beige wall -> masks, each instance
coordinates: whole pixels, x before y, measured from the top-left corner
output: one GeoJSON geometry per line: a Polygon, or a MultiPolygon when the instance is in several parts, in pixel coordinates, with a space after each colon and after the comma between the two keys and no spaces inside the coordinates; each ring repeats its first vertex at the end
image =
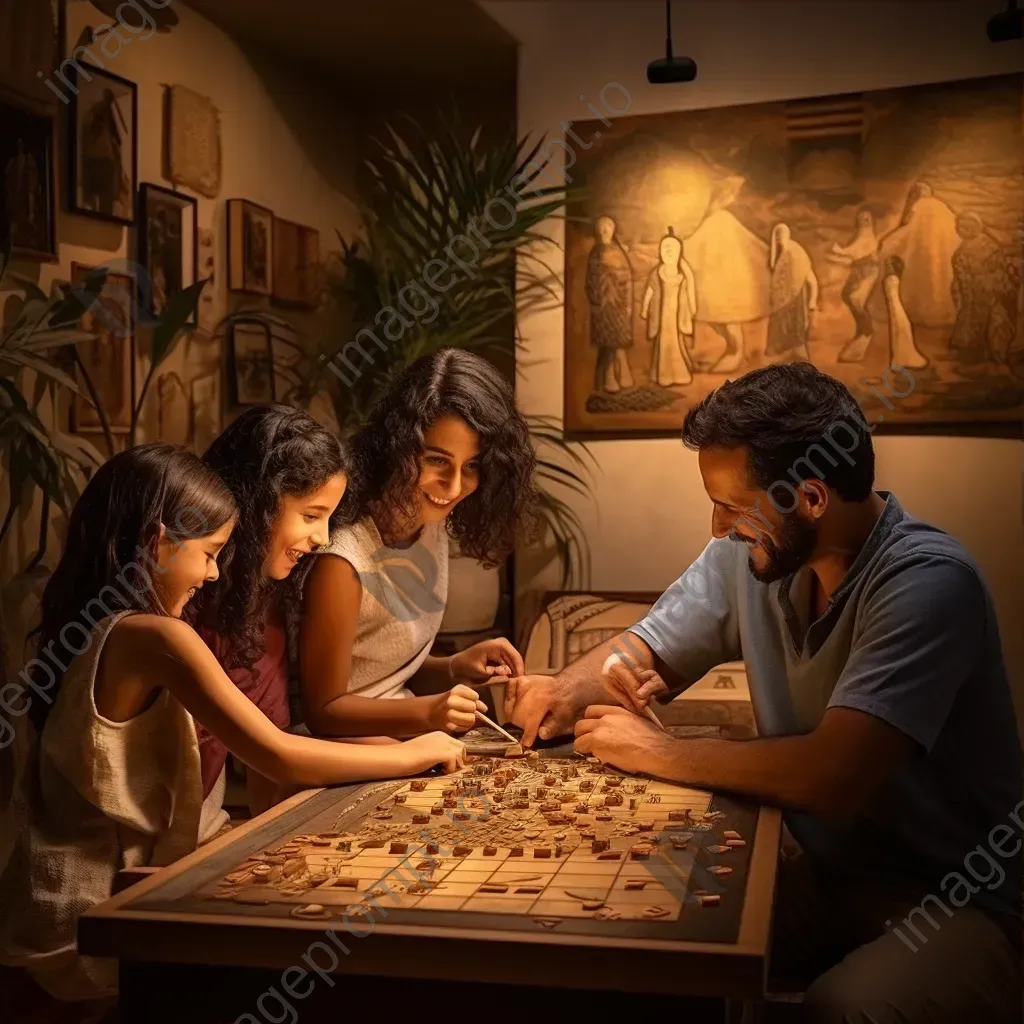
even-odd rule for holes
{"type": "MultiPolygon", "coordinates": [[[[336,229],[351,237],[360,220],[348,196],[354,195],[355,131],[336,89],[296,78],[267,56],[243,51],[232,39],[183,4],[174,5],[181,22],[171,33],[133,39],[118,52],[117,39],[108,38],[106,56],[98,43],[90,46],[95,56],[110,72],[138,83],[138,181],[171,186],[162,176],[163,85],[181,84],[213,99],[221,114],[223,181],[219,199],[198,198],[198,225],[216,229],[218,285],[222,301],[226,301],[225,209],[228,198],[245,198],[267,207],[282,217],[318,228],[323,254],[337,248],[336,229]]],[[[59,264],[19,264],[20,271],[36,277],[47,291],[53,279],[69,279],[72,262],[94,265],[134,255],[134,231],[65,212],[66,169],[62,166],[59,187],[59,264]]],[[[38,503],[21,513],[21,529],[14,529],[0,556],[0,581],[6,582],[36,548],[38,503]]],[[[219,345],[184,340],[160,372],[176,372],[187,388],[191,378],[210,371],[219,364],[219,345]]],[[[68,45],[73,44],[86,25],[97,26],[107,20],[88,3],[69,3],[68,45]]],[[[155,436],[156,381],[147,398],[144,436],[155,436]]],[[[48,558],[51,565],[60,548],[59,521],[52,534],[48,558]]],[[[102,451],[102,437],[89,437],[102,451]]]]}
{"type": "MultiPolygon", "coordinates": [[[[647,62],[663,54],[664,4],[645,0],[601,3],[495,2],[482,5],[521,41],[518,106],[520,130],[561,135],[560,121],[592,119],[580,94],[594,103],[606,82],[620,82],[633,98],[632,115],[883,88],[1023,69],[1022,44],[991,45],[985,37],[985,22],[998,3],[766,2],[689,2],[674,4],[676,52],[697,58],[700,77],[692,84],[651,87],[644,78],[647,62]]],[[[1024,720],[1024,523],[1022,516],[1022,443],[1016,441],[937,437],[882,437],[876,437],[877,487],[893,490],[910,512],[955,534],[978,560],[995,598],[1019,711],[1024,720]]],[[[698,475],[695,455],[673,440],[602,441],[589,446],[599,465],[592,505],[566,495],[583,519],[593,551],[593,587],[605,589],[663,589],[700,551],[709,537],[711,508],[698,475]]],[[[561,308],[521,322],[529,353],[519,373],[519,399],[526,412],[561,416],[563,377],[563,314],[561,308]]],[[[557,575],[521,564],[521,587],[555,587],[557,575]]]]}

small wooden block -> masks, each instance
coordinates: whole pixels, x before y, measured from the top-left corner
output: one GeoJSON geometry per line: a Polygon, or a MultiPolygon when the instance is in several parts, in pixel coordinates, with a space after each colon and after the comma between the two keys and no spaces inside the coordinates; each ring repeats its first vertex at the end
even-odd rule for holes
{"type": "Polygon", "coordinates": [[[517,895],[537,895],[543,892],[543,886],[520,886],[515,889],[514,894],[517,895]]]}
{"type": "Polygon", "coordinates": [[[371,849],[382,848],[384,845],[384,840],[365,840],[360,843],[360,847],[363,849],[371,849]]]}
{"type": "Polygon", "coordinates": [[[495,884],[486,884],[479,887],[477,892],[483,894],[503,894],[508,892],[509,886],[507,885],[495,884]]]}
{"type": "Polygon", "coordinates": [[[604,906],[604,900],[588,900],[582,902],[582,909],[590,911],[595,911],[604,906]]]}
{"type": "Polygon", "coordinates": [[[643,890],[647,883],[647,880],[641,879],[628,879],[625,884],[625,890],[643,890]]]}
{"type": "Polygon", "coordinates": [[[711,866],[707,869],[709,873],[718,876],[724,876],[733,873],[733,868],[726,865],[717,864],[711,866]]]}
{"type": "Polygon", "coordinates": [[[511,857],[522,857],[524,853],[524,850],[522,846],[514,846],[510,848],[509,855],[511,857]]]}
{"type": "Polygon", "coordinates": [[[737,847],[744,847],[747,843],[741,839],[727,839],[725,845],[730,848],[737,847]]]}
{"type": "Polygon", "coordinates": [[[496,855],[497,851],[497,847],[493,846],[483,846],[483,856],[492,856],[496,855]]]}
{"type": "Polygon", "coordinates": [[[431,815],[439,816],[444,814],[444,808],[440,806],[433,806],[430,811],[431,815]]]}
{"type": "Polygon", "coordinates": [[[425,824],[429,823],[430,817],[428,814],[414,814],[412,820],[413,824],[425,824]]]}
{"type": "Polygon", "coordinates": [[[393,800],[395,804],[401,804],[405,803],[407,798],[407,794],[399,792],[394,795],[393,800]]]}
{"type": "Polygon", "coordinates": [[[630,855],[632,859],[645,859],[649,858],[652,848],[646,844],[639,844],[632,847],[630,851],[630,855]]]}
{"type": "Polygon", "coordinates": [[[410,790],[414,792],[423,792],[426,788],[427,784],[426,780],[418,779],[410,781],[410,790]]]}
{"type": "Polygon", "coordinates": [[[472,846],[456,845],[453,850],[453,855],[457,857],[468,856],[472,851],[472,846]]]}
{"type": "Polygon", "coordinates": [[[403,854],[407,853],[409,844],[406,842],[392,842],[389,849],[389,854],[403,854]]]}
{"type": "Polygon", "coordinates": [[[597,854],[601,853],[608,850],[610,846],[610,841],[607,839],[595,839],[592,841],[591,848],[591,852],[597,854]]]}
{"type": "Polygon", "coordinates": [[[714,894],[705,894],[698,897],[701,907],[719,906],[721,900],[720,895],[714,894]]]}
{"type": "Polygon", "coordinates": [[[684,821],[688,820],[688,814],[684,811],[673,810],[668,812],[668,821],[684,821]]]}
{"type": "Polygon", "coordinates": [[[331,883],[331,887],[336,888],[349,889],[356,890],[359,886],[359,879],[355,877],[349,877],[337,876],[331,883]]]}
{"type": "Polygon", "coordinates": [[[437,843],[427,842],[425,849],[426,853],[431,854],[437,854],[439,851],[439,846],[437,843]]]}
{"type": "Polygon", "coordinates": [[[597,855],[597,860],[620,860],[622,855],[621,851],[609,851],[604,852],[597,855]]]}
{"type": "Polygon", "coordinates": [[[741,834],[734,830],[725,830],[723,833],[723,838],[727,840],[732,839],[740,839],[742,838],[741,834]]]}
{"type": "Polygon", "coordinates": [[[534,858],[542,859],[551,857],[551,849],[547,847],[536,847],[533,851],[534,858]]]}
{"type": "Polygon", "coordinates": [[[714,854],[722,854],[730,851],[730,847],[727,845],[723,845],[719,844],[706,847],[707,852],[714,854]]]}

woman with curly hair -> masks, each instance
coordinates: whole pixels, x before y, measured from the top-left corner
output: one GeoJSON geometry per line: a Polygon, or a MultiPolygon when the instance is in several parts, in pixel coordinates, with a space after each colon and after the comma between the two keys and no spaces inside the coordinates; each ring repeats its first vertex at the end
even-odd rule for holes
{"type": "Polygon", "coordinates": [[[337,736],[371,735],[408,736],[436,729],[457,732],[474,726],[476,710],[485,709],[472,685],[523,673],[522,657],[504,637],[486,641],[448,658],[430,656],[447,601],[449,539],[455,539],[462,554],[495,568],[513,551],[517,527],[532,515],[536,499],[533,477],[535,458],[526,422],[516,408],[512,387],[490,363],[475,354],[448,348],[417,360],[396,379],[374,408],[367,424],[354,438],[351,480],[328,544],[319,554],[305,581],[298,649],[300,689],[306,725],[313,734],[337,736]]]}

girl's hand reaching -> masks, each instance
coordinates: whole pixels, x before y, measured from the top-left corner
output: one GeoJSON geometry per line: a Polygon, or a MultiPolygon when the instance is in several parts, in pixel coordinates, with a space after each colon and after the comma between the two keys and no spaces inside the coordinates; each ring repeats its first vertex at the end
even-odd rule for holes
{"type": "Polygon", "coordinates": [[[524,663],[521,655],[506,638],[500,637],[478,643],[452,656],[450,663],[451,677],[453,681],[460,681],[478,683],[520,676],[525,673],[524,663]]]}
{"type": "Polygon", "coordinates": [[[437,730],[406,741],[403,746],[410,756],[410,760],[408,774],[418,774],[438,764],[443,764],[446,773],[452,773],[465,766],[466,748],[463,742],[437,730]]]}
{"type": "Polygon", "coordinates": [[[486,712],[486,704],[480,700],[477,692],[467,685],[460,684],[437,696],[427,718],[432,729],[450,733],[469,730],[476,722],[475,714],[477,710],[486,712]]]}

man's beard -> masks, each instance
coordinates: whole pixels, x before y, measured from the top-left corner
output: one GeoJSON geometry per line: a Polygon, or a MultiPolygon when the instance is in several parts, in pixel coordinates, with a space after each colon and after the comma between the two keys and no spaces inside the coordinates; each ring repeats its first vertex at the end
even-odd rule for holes
{"type": "Polygon", "coordinates": [[[748,568],[757,581],[768,584],[775,582],[793,574],[806,564],[812,555],[817,539],[817,525],[804,519],[799,513],[790,513],[783,516],[778,532],[779,539],[777,543],[769,536],[762,534],[758,541],[766,554],[767,561],[763,568],[757,569],[752,558],[748,558],[748,568]]]}

